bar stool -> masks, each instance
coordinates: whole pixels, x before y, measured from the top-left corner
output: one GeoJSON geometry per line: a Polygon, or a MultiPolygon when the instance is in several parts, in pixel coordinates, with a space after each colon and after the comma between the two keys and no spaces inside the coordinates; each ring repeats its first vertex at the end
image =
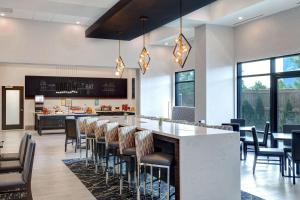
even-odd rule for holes
{"type": "Polygon", "coordinates": [[[95,171],[96,173],[98,172],[99,158],[101,161],[101,166],[104,172],[103,164],[102,166],[103,162],[104,164],[103,160],[105,155],[105,131],[104,133],[105,124],[109,122],[109,120],[99,120],[97,121],[96,121],[94,133],[95,133],[96,143],[95,157],[96,159],[95,171]]]}
{"type": "Polygon", "coordinates": [[[95,147],[95,132],[96,122],[100,119],[96,117],[92,118],[90,118],[86,119],[85,129],[86,143],[86,168],[88,165],[88,150],[91,149],[92,153],[92,158],[94,162],[95,166],[96,165],[95,156],[94,157],[95,147]]]}
{"type": "Polygon", "coordinates": [[[86,139],[85,130],[86,123],[86,119],[91,118],[89,117],[80,117],[76,120],[79,131],[78,132],[78,138],[79,142],[78,140],[80,151],[80,160],[82,157],[82,153],[81,140],[86,139]]]}
{"type": "Polygon", "coordinates": [[[113,174],[115,174],[115,165],[119,164],[115,162],[118,155],[119,143],[118,137],[118,133],[119,123],[117,122],[112,122],[110,123],[106,123],[104,128],[105,138],[105,151],[106,165],[105,169],[106,175],[106,184],[108,184],[109,168],[109,160],[110,156],[113,156],[114,159],[113,174]]]}
{"type": "Polygon", "coordinates": [[[128,177],[128,183],[130,188],[131,184],[131,177],[132,167],[134,167],[134,176],[136,179],[136,156],[135,137],[135,133],[139,130],[137,130],[136,126],[127,126],[125,127],[120,127],[118,132],[119,136],[119,141],[120,157],[121,161],[120,168],[120,195],[122,195],[123,183],[123,179],[122,162],[125,161],[126,163],[126,169],[128,177]],[[134,166],[132,166],[132,161],[134,162],[134,166]]]}
{"type": "Polygon", "coordinates": [[[144,166],[144,195],[146,195],[146,186],[147,166],[151,167],[150,168],[151,182],[151,195],[153,199],[153,167],[158,168],[159,172],[158,176],[159,182],[159,196],[160,194],[160,184],[161,172],[161,168],[167,169],[167,199],[169,200],[170,198],[170,168],[172,164],[173,158],[171,155],[160,152],[154,152],[154,144],[153,135],[150,130],[146,130],[142,131],[136,132],[135,137],[136,151],[138,166],[138,174],[137,195],[137,199],[140,200],[140,184],[141,166],[144,166]]]}

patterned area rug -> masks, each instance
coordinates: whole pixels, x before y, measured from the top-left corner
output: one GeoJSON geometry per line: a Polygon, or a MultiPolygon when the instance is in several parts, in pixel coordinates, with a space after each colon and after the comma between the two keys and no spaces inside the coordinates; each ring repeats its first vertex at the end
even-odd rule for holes
{"type": "MultiPolygon", "coordinates": [[[[105,180],[105,175],[101,171],[97,174],[95,174],[94,168],[91,164],[87,169],[85,165],[85,161],[76,159],[72,159],[70,160],[65,160],[63,161],[73,173],[77,176],[90,192],[94,195],[97,200],[120,200],[118,199],[127,200],[131,200],[136,199],[136,195],[133,191],[129,190],[125,179],[124,183],[123,192],[122,196],[119,195],[119,181],[118,177],[115,177],[111,175],[109,177],[109,186],[106,185],[105,180]]],[[[241,200],[263,200],[263,199],[250,194],[243,191],[241,191],[241,200]]],[[[161,198],[158,197],[158,193],[154,194],[155,198],[154,199],[166,199],[166,194],[162,193],[166,187],[166,183],[162,182],[161,185],[162,187],[160,196],[161,198]]],[[[158,182],[154,181],[153,187],[156,192],[158,187],[158,182]]],[[[150,194],[150,184],[147,184],[147,190],[150,194]]],[[[150,196],[145,196],[141,199],[152,199],[150,196]]],[[[176,190],[171,186],[171,195],[176,190]]],[[[174,195],[172,195],[170,199],[175,199],[174,195]]],[[[143,189],[141,186],[141,192],[143,189]]]]}

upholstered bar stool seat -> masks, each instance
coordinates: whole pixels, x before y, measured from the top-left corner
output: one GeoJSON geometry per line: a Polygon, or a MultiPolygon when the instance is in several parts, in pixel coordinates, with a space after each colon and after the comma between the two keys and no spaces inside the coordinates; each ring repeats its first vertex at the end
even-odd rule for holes
{"type": "Polygon", "coordinates": [[[5,161],[18,160],[19,158],[19,154],[17,153],[7,153],[5,154],[1,154],[0,157],[0,161],[5,161]]]}
{"type": "Polygon", "coordinates": [[[6,174],[1,174],[0,177],[1,181],[0,182],[0,190],[5,191],[5,190],[9,190],[14,187],[18,188],[23,187],[25,188],[25,181],[24,181],[21,173],[10,173],[6,174]]]}
{"type": "Polygon", "coordinates": [[[22,170],[22,166],[20,162],[21,161],[1,161],[0,164],[0,173],[15,172],[21,172],[22,170]]]}
{"type": "Polygon", "coordinates": [[[131,156],[135,156],[136,154],[136,148],[134,147],[130,148],[127,148],[123,150],[123,154],[126,155],[131,156]]]}
{"type": "Polygon", "coordinates": [[[118,149],[119,147],[119,142],[117,141],[112,141],[107,144],[109,150],[110,149],[118,149]]]}
{"type": "Polygon", "coordinates": [[[172,156],[168,154],[159,152],[155,152],[155,153],[141,157],[141,163],[145,163],[153,165],[161,165],[170,166],[172,164],[173,156],[172,156]]]}

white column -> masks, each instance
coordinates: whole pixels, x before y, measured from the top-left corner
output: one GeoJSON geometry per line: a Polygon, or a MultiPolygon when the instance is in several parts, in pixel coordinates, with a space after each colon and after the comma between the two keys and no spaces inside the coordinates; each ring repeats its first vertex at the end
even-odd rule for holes
{"type": "Polygon", "coordinates": [[[196,120],[204,119],[209,124],[220,124],[223,122],[228,122],[230,118],[233,118],[234,114],[234,69],[235,65],[234,60],[235,55],[234,48],[234,34],[233,29],[234,28],[214,25],[204,25],[197,28],[195,32],[195,53],[196,89],[196,115],[195,113],[196,120]]]}

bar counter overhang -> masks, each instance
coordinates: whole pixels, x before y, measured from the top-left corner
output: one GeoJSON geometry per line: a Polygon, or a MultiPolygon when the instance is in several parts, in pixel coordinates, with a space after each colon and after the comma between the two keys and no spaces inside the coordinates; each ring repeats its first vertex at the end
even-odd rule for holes
{"type": "Polygon", "coordinates": [[[121,126],[135,126],[141,130],[152,130],[154,134],[155,147],[163,151],[174,154],[175,159],[173,172],[174,178],[173,183],[176,189],[175,198],[183,200],[218,200],[222,199],[241,200],[240,187],[240,157],[239,153],[240,143],[240,139],[239,134],[231,131],[207,128],[191,125],[168,122],[163,122],[160,127],[157,120],[153,120],[132,116],[101,116],[101,118],[119,122],[121,126]]]}

